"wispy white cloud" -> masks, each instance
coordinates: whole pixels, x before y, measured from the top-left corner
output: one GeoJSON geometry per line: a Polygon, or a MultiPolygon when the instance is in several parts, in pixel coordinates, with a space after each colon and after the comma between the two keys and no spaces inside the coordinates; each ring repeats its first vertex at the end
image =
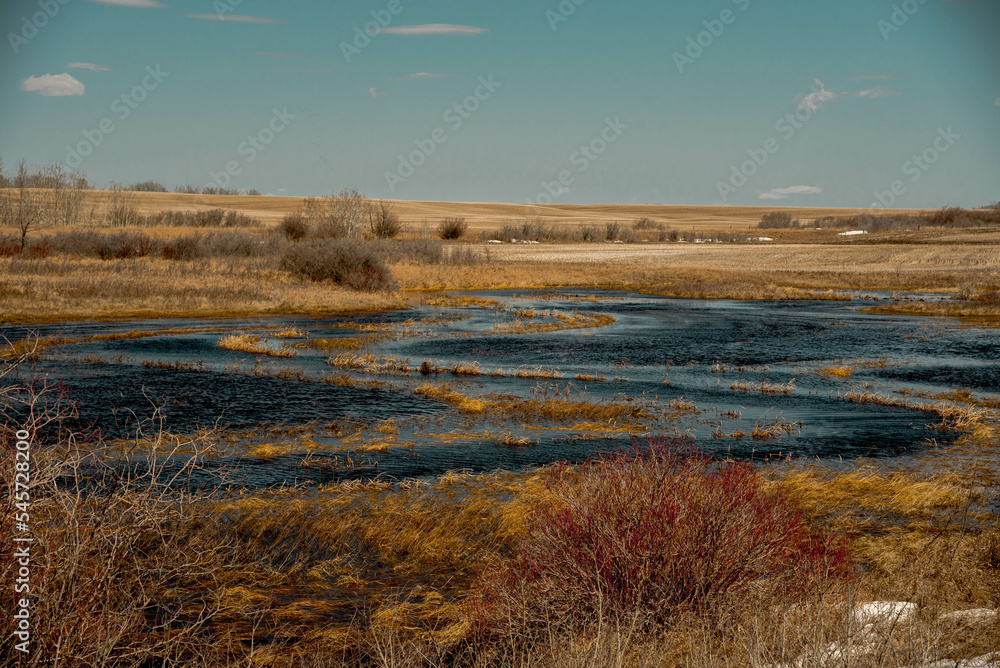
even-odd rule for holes
{"type": "Polygon", "coordinates": [[[93,63],[77,62],[73,62],[66,65],[68,69],[84,69],[94,71],[112,71],[111,68],[93,63]]]}
{"type": "Polygon", "coordinates": [[[257,51],[251,51],[248,53],[267,56],[271,57],[284,58],[302,58],[307,56],[304,54],[288,52],[257,51]]]}
{"type": "Polygon", "coordinates": [[[381,29],[381,33],[404,35],[439,35],[448,34],[471,35],[488,32],[488,29],[479,27],[462,25],[442,24],[425,24],[421,25],[390,27],[381,29]]]}
{"type": "Polygon", "coordinates": [[[424,79],[428,79],[452,77],[457,77],[461,75],[450,73],[439,73],[420,72],[398,77],[393,77],[388,80],[393,81],[402,81],[424,79]]]}
{"type": "Polygon", "coordinates": [[[377,89],[376,87],[369,88],[369,95],[374,98],[382,97],[386,95],[386,93],[377,89]]]}
{"type": "Polygon", "coordinates": [[[90,0],[96,3],[120,6],[147,8],[165,8],[167,5],[157,0],[90,0]]]}
{"type": "Polygon", "coordinates": [[[833,91],[827,89],[820,79],[816,79],[814,91],[805,96],[798,104],[798,109],[802,110],[807,109],[815,113],[819,109],[826,103],[836,98],[837,94],[833,91]]]}
{"type": "Polygon", "coordinates": [[[821,193],[823,189],[813,186],[793,186],[784,188],[776,188],[760,194],[758,199],[778,200],[787,199],[789,195],[808,194],[814,194],[821,193]]]}
{"type": "Polygon", "coordinates": [[[998,96],[995,101],[994,104],[994,106],[1000,107],[1000,96],[998,96]]]}
{"type": "Polygon", "coordinates": [[[27,92],[36,92],[43,96],[68,96],[83,95],[85,91],[85,85],[67,73],[57,75],[45,74],[37,77],[31,76],[21,82],[19,90],[27,92]]]}
{"type": "Polygon", "coordinates": [[[876,99],[879,98],[897,96],[901,95],[900,92],[888,90],[878,87],[860,91],[855,95],[860,98],[876,99]]]}
{"type": "Polygon", "coordinates": [[[236,14],[187,14],[186,17],[204,20],[229,21],[250,23],[267,24],[272,24],[287,23],[287,21],[273,18],[252,16],[236,14]]]}

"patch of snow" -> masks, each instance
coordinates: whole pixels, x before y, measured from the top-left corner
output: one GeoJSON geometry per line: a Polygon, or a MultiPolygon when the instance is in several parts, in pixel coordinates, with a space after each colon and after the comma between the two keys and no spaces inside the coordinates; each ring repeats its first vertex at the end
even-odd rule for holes
{"type": "Polygon", "coordinates": [[[973,623],[981,621],[988,621],[993,619],[998,615],[998,611],[986,608],[977,608],[979,609],[962,610],[944,614],[939,617],[939,621],[953,621],[965,623],[973,623]]]}
{"type": "Polygon", "coordinates": [[[838,232],[838,236],[852,236],[868,234],[868,231],[862,230],[853,230],[845,232],[839,233],[838,232]]]}
{"type": "Polygon", "coordinates": [[[910,602],[888,601],[875,601],[857,605],[854,611],[854,620],[858,625],[863,626],[883,622],[890,624],[905,621],[914,615],[917,609],[916,604],[910,602]]]}

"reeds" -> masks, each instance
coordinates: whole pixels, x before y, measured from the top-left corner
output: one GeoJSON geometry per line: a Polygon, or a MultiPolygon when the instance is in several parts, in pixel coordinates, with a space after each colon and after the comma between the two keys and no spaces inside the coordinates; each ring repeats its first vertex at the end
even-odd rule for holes
{"type": "Polygon", "coordinates": [[[296,356],[295,352],[284,344],[276,348],[269,345],[268,341],[265,337],[243,334],[231,334],[220,339],[217,346],[224,349],[266,356],[287,358],[296,356]]]}
{"type": "Polygon", "coordinates": [[[794,390],[795,384],[795,380],[793,379],[784,384],[778,383],[770,383],[765,380],[758,382],[752,382],[741,379],[733,383],[730,389],[737,391],[750,392],[757,392],[765,394],[781,394],[790,395],[794,390]]]}

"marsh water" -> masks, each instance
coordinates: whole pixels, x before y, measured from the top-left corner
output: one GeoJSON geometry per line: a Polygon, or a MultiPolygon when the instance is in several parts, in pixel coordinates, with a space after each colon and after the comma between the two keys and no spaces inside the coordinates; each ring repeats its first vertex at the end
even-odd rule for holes
{"type": "MultiPolygon", "coordinates": [[[[24,372],[62,379],[82,418],[111,436],[126,435],[154,414],[170,432],[187,433],[206,428],[243,435],[215,460],[239,468],[242,484],[253,487],[378,475],[400,478],[438,475],[448,470],[512,470],[559,460],[580,461],[598,452],[619,448],[637,435],[687,435],[708,451],[755,459],[782,456],[842,459],[910,456],[953,437],[935,428],[937,416],[910,408],[852,401],[844,397],[853,389],[893,397],[931,397],[965,387],[978,395],[1000,390],[1000,339],[995,330],[966,325],[953,319],[879,315],[861,311],[869,300],[754,302],[673,299],[614,292],[573,290],[569,292],[476,292],[477,302],[457,296],[395,312],[341,317],[58,324],[32,328],[40,337],[61,337],[75,341],[51,347],[24,372]],[[469,396],[634,404],[654,416],[622,426],[492,415],[474,416],[413,391],[428,382],[469,396]],[[459,363],[476,363],[483,372],[506,370],[504,375],[423,374],[361,366],[338,368],[328,362],[343,350],[309,346],[309,341],[342,339],[367,340],[367,346],[350,354],[449,368],[459,363]],[[285,346],[290,357],[263,356],[219,347],[220,339],[235,332],[264,338],[269,346],[285,346]],[[252,448],[268,440],[294,441],[304,425],[310,432],[309,446],[256,457],[252,448]],[[563,324],[611,315],[613,323],[569,329],[563,324]],[[381,439],[374,430],[389,419],[393,436],[381,439]],[[765,438],[749,436],[762,427],[783,427],[765,438]],[[296,338],[273,338],[286,326],[298,330],[296,338]],[[305,457],[328,464],[316,467],[301,466],[305,457]],[[505,444],[499,434],[520,437],[517,445],[505,444]],[[322,382],[333,374],[348,379],[338,383],[322,382]]],[[[11,341],[28,333],[23,327],[6,327],[2,333],[11,341]]]]}

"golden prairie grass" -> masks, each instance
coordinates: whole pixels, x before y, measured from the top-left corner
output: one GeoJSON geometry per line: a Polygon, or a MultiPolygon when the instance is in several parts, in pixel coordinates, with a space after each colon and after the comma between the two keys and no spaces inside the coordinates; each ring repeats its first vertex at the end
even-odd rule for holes
{"type": "Polygon", "coordinates": [[[265,337],[242,334],[232,334],[219,339],[218,347],[229,350],[273,357],[280,357],[284,358],[295,357],[296,353],[285,345],[278,347],[271,346],[265,337]]]}
{"type": "MultiPolygon", "coordinates": [[[[418,395],[452,404],[462,412],[474,415],[487,414],[492,417],[547,420],[561,422],[580,420],[593,422],[608,423],[619,421],[641,421],[656,418],[650,407],[647,403],[627,399],[620,401],[588,401],[584,395],[572,396],[551,391],[547,388],[536,388],[529,399],[504,395],[487,395],[471,397],[449,386],[423,383],[413,391],[418,395]]],[[[674,408],[680,411],[694,410],[685,406],[674,408]]]]}
{"type": "Polygon", "coordinates": [[[602,327],[616,322],[616,318],[607,314],[589,313],[574,311],[570,313],[553,312],[545,315],[539,314],[528,317],[517,316],[513,321],[497,324],[492,330],[504,334],[526,334],[602,327]],[[544,317],[550,317],[549,321],[545,322],[537,320],[544,317]]]}
{"type": "Polygon", "coordinates": [[[296,327],[286,327],[284,328],[280,328],[272,332],[271,336],[275,338],[305,338],[309,335],[304,331],[296,327]]]}
{"type": "Polygon", "coordinates": [[[988,440],[996,434],[996,425],[1000,414],[988,408],[972,405],[960,405],[952,401],[922,402],[914,402],[906,398],[893,396],[883,393],[872,392],[864,388],[852,387],[848,393],[838,393],[838,398],[856,403],[905,408],[935,415],[941,418],[940,428],[973,433],[978,440],[988,440]]]}
{"type": "Polygon", "coordinates": [[[940,475],[927,474],[923,475],[902,472],[885,473],[871,464],[845,472],[830,472],[817,468],[794,469],[777,474],[774,484],[794,498],[810,513],[824,516],[848,526],[863,515],[848,517],[847,510],[876,513],[884,516],[923,517],[938,511],[960,509],[970,502],[984,499],[983,491],[969,487],[968,481],[954,474],[940,475]]]}
{"type": "Polygon", "coordinates": [[[315,315],[379,311],[404,307],[403,298],[382,294],[360,293],[321,283],[302,282],[255,259],[211,260],[182,263],[152,257],[109,261],[87,258],[56,257],[32,262],[0,258],[0,304],[6,321],[35,323],[74,320],[119,320],[131,318],[229,317],[271,315],[315,315]]]}

